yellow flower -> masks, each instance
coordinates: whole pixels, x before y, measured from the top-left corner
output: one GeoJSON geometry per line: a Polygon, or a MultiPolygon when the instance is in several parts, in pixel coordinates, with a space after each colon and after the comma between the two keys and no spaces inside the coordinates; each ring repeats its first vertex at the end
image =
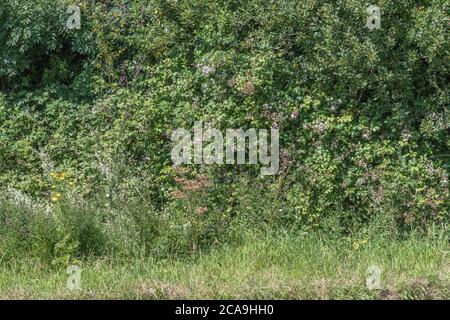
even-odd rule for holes
{"type": "Polygon", "coordinates": [[[53,179],[56,179],[60,181],[64,181],[67,175],[67,173],[65,172],[57,173],[55,172],[51,172],[50,175],[53,179]]]}
{"type": "Polygon", "coordinates": [[[354,249],[358,249],[367,243],[369,241],[366,239],[362,239],[358,240],[355,240],[352,245],[354,249]]]}
{"type": "Polygon", "coordinates": [[[59,201],[62,196],[60,193],[54,193],[51,198],[52,203],[53,202],[55,202],[59,201]]]}

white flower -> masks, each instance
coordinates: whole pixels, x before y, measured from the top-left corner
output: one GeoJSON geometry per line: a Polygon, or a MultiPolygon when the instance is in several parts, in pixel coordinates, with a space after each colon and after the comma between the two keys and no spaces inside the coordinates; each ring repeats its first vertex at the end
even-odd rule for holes
{"type": "Polygon", "coordinates": [[[203,74],[203,75],[207,76],[214,72],[215,70],[216,69],[212,66],[200,64],[197,65],[197,66],[203,74]]]}

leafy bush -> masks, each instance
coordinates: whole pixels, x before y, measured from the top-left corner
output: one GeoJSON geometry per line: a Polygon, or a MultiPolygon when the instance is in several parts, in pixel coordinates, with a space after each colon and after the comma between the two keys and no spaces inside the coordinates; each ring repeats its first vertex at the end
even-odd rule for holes
{"type": "Polygon", "coordinates": [[[447,228],[450,220],[448,181],[449,119],[449,73],[448,4],[443,0],[399,1],[381,0],[382,29],[371,31],[365,27],[368,3],[360,0],[329,1],[193,0],[81,1],[82,25],[81,30],[67,30],[67,1],[7,1],[0,3],[0,89],[0,182],[2,186],[15,188],[36,199],[58,203],[75,195],[95,203],[105,211],[100,220],[89,220],[86,213],[65,208],[70,227],[69,251],[84,253],[92,250],[104,226],[118,226],[112,247],[146,253],[191,251],[238,238],[239,230],[254,227],[311,230],[336,230],[345,234],[382,219],[395,234],[418,229],[424,232],[437,225],[447,228]],[[278,176],[261,178],[256,168],[245,166],[187,166],[189,180],[204,177],[211,183],[203,190],[177,199],[183,187],[170,159],[170,135],[173,128],[189,128],[198,120],[222,130],[229,128],[281,128],[281,170],[278,176]],[[113,216],[127,227],[111,224],[113,216]]]}

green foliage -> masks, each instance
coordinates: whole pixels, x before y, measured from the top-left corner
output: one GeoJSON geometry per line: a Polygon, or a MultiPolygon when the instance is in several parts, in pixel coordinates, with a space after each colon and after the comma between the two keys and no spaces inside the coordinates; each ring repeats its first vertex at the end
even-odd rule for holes
{"type": "MultiPolygon", "coordinates": [[[[449,74],[448,3],[443,0],[400,1],[384,0],[378,3],[382,12],[382,29],[371,31],[365,27],[368,2],[356,0],[333,1],[201,0],[81,1],[82,23],[80,30],[67,30],[67,1],[28,1],[4,0],[0,5],[0,135],[0,184],[3,189],[14,188],[51,206],[80,197],[98,207],[90,221],[87,208],[73,211],[70,207],[63,210],[63,217],[52,217],[63,227],[40,234],[56,234],[54,239],[38,238],[44,251],[40,256],[57,256],[64,260],[91,252],[103,252],[93,244],[102,242],[103,225],[112,226],[116,236],[104,246],[115,250],[157,254],[190,252],[237,239],[241,230],[252,227],[304,230],[334,230],[344,234],[382,220],[393,235],[418,229],[425,233],[435,225],[448,229],[450,218],[448,179],[449,153],[449,74]],[[170,131],[180,127],[190,128],[197,119],[218,129],[279,127],[281,135],[281,171],[279,176],[260,178],[257,168],[242,166],[186,167],[191,181],[203,175],[209,182],[208,188],[185,193],[170,163],[170,131]]],[[[26,229],[33,225],[50,228],[39,220],[16,223],[26,229]]]]}
{"type": "Polygon", "coordinates": [[[68,16],[66,12],[69,1],[55,0],[48,1],[44,0],[4,0],[0,6],[0,41],[1,45],[0,52],[0,89],[5,90],[28,88],[32,86],[49,85],[57,83],[68,84],[82,71],[84,62],[87,57],[94,55],[96,48],[91,32],[87,29],[75,33],[66,27],[68,16]]]}

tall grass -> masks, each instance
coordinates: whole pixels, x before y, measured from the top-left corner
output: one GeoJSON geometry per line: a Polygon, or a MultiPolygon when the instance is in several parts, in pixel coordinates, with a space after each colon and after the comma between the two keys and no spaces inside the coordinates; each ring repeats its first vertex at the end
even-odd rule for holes
{"type": "Polygon", "coordinates": [[[393,299],[442,299],[450,297],[450,257],[445,253],[449,245],[442,237],[433,240],[413,237],[407,240],[390,242],[374,238],[364,242],[354,239],[329,240],[316,235],[282,235],[252,234],[246,233],[244,244],[223,246],[211,250],[207,253],[197,253],[189,257],[158,259],[152,257],[131,259],[106,257],[81,262],[81,290],[71,291],[65,288],[66,275],[65,268],[51,268],[37,260],[16,260],[0,264],[0,297],[5,298],[78,298],[173,299],[177,298],[198,299],[228,299],[393,299]],[[370,290],[366,287],[367,269],[369,265],[378,265],[382,270],[382,289],[370,290]]]}
{"type": "Polygon", "coordinates": [[[385,298],[449,298],[449,279],[450,263],[448,230],[441,226],[429,227],[425,234],[423,230],[404,233],[393,227],[388,215],[375,216],[369,223],[344,230],[336,219],[330,217],[321,221],[321,228],[302,227],[283,218],[283,210],[279,203],[271,203],[271,198],[254,198],[252,194],[244,194],[230,211],[209,205],[208,213],[195,211],[204,199],[190,199],[191,204],[173,206],[157,209],[145,201],[130,197],[107,201],[103,198],[84,200],[73,195],[53,204],[31,200],[24,196],[4,196],[0,201],[0,296],[4,298],[128,298],[149,299],[172,298],[263,298],[288,299],[309,298],[313,299],[356,298],[372,299],[385,298]],[[79,265],[83,271],[81,291],[70,291],[65,288],[66,267],[71,264],[79,265]],[[371,265],[378,265],[382,270],[383,290],[369,290],[365,284],[367,268],[371,265]]]}

